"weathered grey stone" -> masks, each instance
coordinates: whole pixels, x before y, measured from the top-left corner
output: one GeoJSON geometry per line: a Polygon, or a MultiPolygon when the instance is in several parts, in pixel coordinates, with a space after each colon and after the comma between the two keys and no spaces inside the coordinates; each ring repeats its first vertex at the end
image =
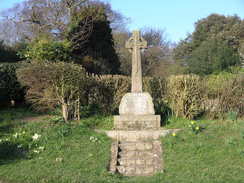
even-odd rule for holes
{"type": "Polygon", "coordinates": [[[117,166],[117,171],[122,174],[125,174],[126,172],[125,167],[123,166],[117,166]]]}
{"type": "Polygon", "coordinates": [[[137,151],[132,151],[130,152],[119,152],[119,156],[127,159],[131,159],[135,157],[137,153],[135,152],[137,151]]]}
{"type": "Polygon", "coordinates": [[[134,144],[130,143],[123,143],[118,146],[122,149],[121,150],[127,151],[131,151],[136,150],[136,146],[134,144]]]}
{"type": "Polygon", "coordinates": [[[116,172],[117,167],[116,166],[117,162],[118,150],[118,145],[117,141],[113,141],[112,145],[111,146],[111,157],[110,164],[110,168],[109,168],[111,172],[114,172],[112,173],[116,172]]]}
{"type": "Polygon", "coordinates": [[[131,53],[132,51],[132,92],[139,93],[143,92],[142,91],[142,76],[141,59],[141,55],[140,50],[143,49],[147,48],[147,42],[141,37],[140,32],[141,31],[133,31],[133,35],[132,36],[126,43],[126,48],[128,48],[131,53]]]}
{"type": "Polygon", "coordinates": [[[135,171],[136,171],[135,167],[131,166],[127,167],[126,168],[125,173],[126,171],[125,175],[130,176],[131,176],[135,175],[135,171]]]}
{"type": "Polygon", "coordinates": [[[157,130],[133,130],[129,131],[119,130],[106,131],[102,130],[95,130],[98,132],[108,134],[106,135],[115,140],[117,140],[123,142],[128,141],[132,142],[141,141],[155,141],[154,147],[155,146],[159,146],[160,142],[156,141],[161,137],[165,137],[165,136],[170,134],[179,132],[181,130],[179,129],[161,129],[157,130]]]}
{"type": "Polygon", "coordinates": [[[147,43],[140,35],[140,31],[134,31],[132,37],[127,41],[126,46],[132,53],[132,84],[131,93],[127,93],[122,99],[119,108],[119,112],[120,116],[114,116],[114,131],[103,131],[114,140],[111,149],[111,155],[110,170],[113,172],[118,172],[127,176],[145,176],[152,175],[162,169],[162,150],[161,143],[159,140],[160,137],[165,135],[170,132],[164,130],[160,130],[160,115],[155,115],[153,100],[149,93],[142,93],[142,79],[141,56],[140,50],[147,47],[147,43]]]}
{"type": "Polygon", "coordinates": [[[150,158],[152,159],[147,159],[146,161],[146,165],[153,165],[154,161],[154,159],[150,158]]]}
{"type": "Polygon", "coordinates": [[[141,151],[145,150],[145,144],[142,142],[139,143],[139,141],[136,145],[136,149],[140,151],[141,149],[141,151]]]}
{"type": "Polygon", "coordinates": [[[160,115],[122,115],[118,116],[114,116],[114,128],[117,130],[153,130],[151,129],[156,130],[160,128],[160,115]]]}
{"type": "Polygon", "coordinates": [[[132,159],[127,159],[127,166],[134,166],[136,164],[136,160],[132,159]]]}
{"type": "Polygon", "coordinates": [[[118,144],[118,148],[121,152],[118,153],[117,161],[116,170],[120,173],[127,176],[147,176],[152,175],[157,172],[162,170],[162,160],[161,162],[162,156],[161,143],[158,139],[157,141],[153,140],[151,141],[139,141],[127,142],[129,141],[123,142],[119,142],[118,144]],[[133,146],[135,148],[130,148],[133,146]],[[148,148],[145,147],[148,146],[148,148]]]}
{"type": "Polygon", "coordinates": [[[153,147],[154,146],[150,143],[145,143],[145,149],[148,150],[152,149],[153,147]]]}
{"type": "Polygon", "coordinates": [[[144,165],[145,163],[145,161],[141,159],[137,159],[136,162],[137,165],[144,165]]]}
{"type": "Polygon", "coordinates": [[[152,167],[145,167],[144,172],[145,174],[149,174],[149,175],[153,173],[154,172],[154,168],[152,167]]]}
{"type": "Polygon", "coordinates": [[[153,102],[153,100],[149,93],[145,93],[147,92],[143,93],[128,93],[124,95],[121,101],[119,108],[119,114],[122,115],[151,115],[155,114],[153,102]]]}

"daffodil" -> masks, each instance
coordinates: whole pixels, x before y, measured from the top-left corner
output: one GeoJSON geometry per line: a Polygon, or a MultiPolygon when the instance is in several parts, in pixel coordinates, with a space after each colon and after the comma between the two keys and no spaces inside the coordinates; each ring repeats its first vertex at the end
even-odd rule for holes
{"type": "Polygon", "coordinates": [[[175,138],[176,134],[177,133],[172,133],[172,137],[173,135],[175,138]]]}
{"type": "Polygon", "coordinates": [[[42,151],[44,150],[44,147],[42,146],[41,145],[38,149],[42,151]]]}
{"type": "Polygon", "coordinates": [[[18,133],[16,133],[12,136],[15,138],[19,137],[18,136],[18,133]]]}
{"type": "Polygon", "coordinates": [[[23,145],[21,144],[16,147],[18,148],[22,148],[23,145]]]}
{"type": "Polygon", "coordinates": [[[33,150],[33,152],[38,154],[39,153],[41,152],[37,150],[33,150]]]}
{"type": "Polygon", "coordinates": [[[42,135],[38,135],[36,132],[33,137],[32,135],[32,139],[34,140],[38,140],[41,136],[42,135]]]}

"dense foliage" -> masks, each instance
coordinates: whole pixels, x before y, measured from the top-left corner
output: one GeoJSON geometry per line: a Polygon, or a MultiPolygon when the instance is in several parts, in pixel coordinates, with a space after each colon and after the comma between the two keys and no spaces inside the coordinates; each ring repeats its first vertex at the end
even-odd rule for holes
{"type": "Polygon", "coordinates": [[[96,2],[94,4],[93,2],[82,8],[78,11],[73,14],[72,18],[67,35],[68,40],[70,40],[72,48],[72,53],[74,58],[78,63],[80,59],[81,64],[85,67],[88,72],[101,74],[108,73],[113,74],[118,73],[119,68],[119,64],[118,57],[116,53],[114,48],[114,44],[112,35],[112,31],[108,17],[106,13],[106,8],[105,4],[96,2]],[[88,38],[86,32],[89,31],[89,27],[87,28],[85,27],[89,21],[92,21],[91,25],[93,27],[88,38]]]}
{"type": "Polygon", "coordinates": [[[16,42],[16,44],[12,46],[9,46],[3,43],[5,42],[0,40],[0,63],[9,62],[16,62],[21,60],[20,56],[18,55],[18,51],[24,48],[21,48],[25,45],[22,44],[17,44],[16,42]]]}
{"type": "Polygon", "coordinates": [[[13,64],[8,63],[4,64],[0,64],[0,105],[6,104],[9,105],[11,101],[23,101],[24,99],[24,95],[25,91],[24,89],[18,81],[17,78],[16,74],[16,70],[19,66],[21,64],[13,64]]]}
{"type": "Polygon", "coordinates": [[[189,72],[201,75],[214,73],[215,72],[219,72],[227,69],[231,66],[238,65],[240,64],[240,59],[239,55],[235,52],[233,48],[228,46],[227,43],[223,42],[214,39],[207,41],[203,42],[200,46],[193,51],[191,57],[187,60],[188,68],[189,72]]]}
{"type": "Polygon", "coordinates": [[[190,72],[194,73],[209,74],[215,71],[219,71],[223,70],[227,68],[231,65],[240,64],[238,57],[240,57],[242,44],[244,37],[243,31],[244,25],[244,21],[236,16],[224,16],[216,14],[212,14],[206,18],[199,20],[195,25],[195,31],[191,34],[184,40],[179,43],[174,51],[174,58],[180,62],[183,65],[187,66],[190,72]]]}
{"type": "Polygon", "coordinates": [[[45,37],[41,37],[39,38],[38,38],[29,44],[28,45],[26,49],[22,52],[23,57],[29,60],[40,62],[43,61],[48,61],[52,62],[59,61],[63,61],[67,62],[71,61],[70,43],[67,41],[56,41],[51,38],[45,37]]]}

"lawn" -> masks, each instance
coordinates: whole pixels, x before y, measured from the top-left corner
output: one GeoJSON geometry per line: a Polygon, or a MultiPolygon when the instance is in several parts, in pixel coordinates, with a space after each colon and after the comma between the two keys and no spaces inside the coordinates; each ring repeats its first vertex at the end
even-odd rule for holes
{"type": "Polygon", "coordinates": [[[158,182],[167,183],[244,183],[244,120],[239,120],[235,121],[229,120],[202,120],[195,122],[203,130],[199,133],[195,134],[189,126],[192,122],[187,120],[174,118],[170,118],[166,128],[182,128],[182,131],[174,136],[170,135],[161,139],[163,143],[165,171],[152,177],[123,177],[119,175],[110,174],[107,170],[110,156],[110,148],[111,140],[103,134],[98,134],[92,130],[96,128],[105,129],[111,129],[113,120],[112,117],[94,116],[90,118],[83,119],[78,123],[64,124],[60,118],[56,116],[45,116],[41,119],[39,115],[24,109],[11,109],[0,111],[0,182],[13,183],[107,183],[156,183],[158,182]]]}

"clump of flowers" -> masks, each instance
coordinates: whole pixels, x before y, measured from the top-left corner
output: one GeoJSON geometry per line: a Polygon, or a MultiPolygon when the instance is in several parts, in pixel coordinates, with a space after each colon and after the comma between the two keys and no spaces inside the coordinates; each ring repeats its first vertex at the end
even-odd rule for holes
{"type": "Polygon", "coordinates": [[[8,147],[13,147],[14,144],[15,149],[12,150],[16,152],[17,153],[22,153],[27,155],[28,154],[25,153],[30,152],[28,155],[34,154],[38,154],[45,150],[45,146],[41,146],[41,140],[40,142],[41,136],[41,135],[37,133],[32,134],[32,135],[23,131],[19,131],[0,139],[0,143],[3,144],[5,144],[4,148],[5,148],[7,152],[8,150],[9,152],[8,147]],[[12,146],[7,146],[10,145],[12,146]]]}
{"type": "Polygon", "coordinates": [[[44,146],[40,146],[32,151],[37,154],[38,154],[43,151],[44,151],[45,147],[44,146]]]}
{"type": "Polygon", "coordinates": [[[89,139],[90,141],[94,143],[97,142],[99,143],[99,139],[97,137],[91,136],[89,139]]]}
{"type": "Polygon", "coordinates": [[[189,127],[192,131],[193,133],[197,134],[202,131],[202,127],[195,121],[191,121],[189,125],[189,127]]]}

